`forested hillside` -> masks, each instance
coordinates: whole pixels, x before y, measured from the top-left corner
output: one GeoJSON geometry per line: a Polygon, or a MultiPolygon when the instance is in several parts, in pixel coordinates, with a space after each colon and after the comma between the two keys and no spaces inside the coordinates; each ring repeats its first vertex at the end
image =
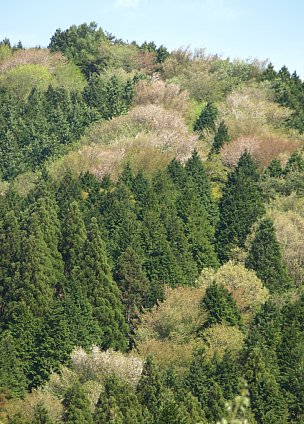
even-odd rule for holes
{"type": "Polygon", "coordinates": [[[47,48],[23,48],[22,42],[12,46],[8,38],[0,42],[0,423],[7,424],[217,424],[279,424],[304,422],[304,121],[304,81],[284,67],[277,72],[271,63],[225,59],[197,50],[182,49],[171,52],[153,42],[125,42],[91,23],[55,31],[47,48]]]}

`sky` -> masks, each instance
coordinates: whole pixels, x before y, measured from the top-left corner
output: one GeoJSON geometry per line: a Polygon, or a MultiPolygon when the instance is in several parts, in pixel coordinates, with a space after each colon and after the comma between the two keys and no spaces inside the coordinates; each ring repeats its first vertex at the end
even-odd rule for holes
{"type": "Polygon", "coordinates": [[[158,45],[163,44],[170,50],[182,47],[205,48],[207,54],[219,54],[224,58],[249,60],[256,58],[262,60],[269,59],[278,70],[285,64],[291,72],[296,71],[304,79],[304,24],[302,23],[304,15],[304,0],[143,0],[15,0],[2,1],[0,17],[0,40],[8,36],[13,43],[21,41],[25,47],[39,46],[46,47],[51,37],[57,28],[66,29],[71,25],[94,21],[105,30],[126,41],[136,40],[139,44],[145,41],[153,41],[158,45]]]}

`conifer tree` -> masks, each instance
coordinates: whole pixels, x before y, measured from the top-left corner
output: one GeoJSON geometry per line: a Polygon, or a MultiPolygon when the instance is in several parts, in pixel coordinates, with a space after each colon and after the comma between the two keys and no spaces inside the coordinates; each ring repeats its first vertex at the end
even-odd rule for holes
{"type": "Polygon", "coordinates": [[[50,417],[47,410],[44,405],[43,402],[39,402],[36,406],[34,410],[34,417],[31,424],[52,424],[53,422],[50,417]]]}
{"type": "Polygon", "coordinates": [[[235,170],[229,174],[227,185],[224,187],[223,194],[220,204],[220,218],[217,227],[217,248],[220,260],[223,262],[227,260],[232,249],[236,247],[243,247],[247,236],[249,234],[251,227],[254,223],[264,212],[264,207],[262,195],[258,185],[259,176],[255,165],[249,153],[245,152],[241,157],[235,170]]]}
{"type": "Polygon", "coordinates": [[[211,326],[217,324],[235,325],[237,326],[242,324],[241,316],[235,301],[232,296],[225,287],[217,285],[215,282],[208,287],[202,300],[201,305],[204,309],[208,311],[208,317],[206,322],[203,326],[211,326]]]}
{"type": "Polygon", "coordinates": [[[106,255],[104,244],[100,236],[96,218],[92,218],[87,234],[87,239],[84,246],[83,262],[78,277],[81,285],[92,307],[93,316],[98,323],[103,333],[103,341],[101,345],[105,349],[110,347],[122,349],[126,349],[126,341],[127,327],[123,315],[123,309],[120,300],[120,292],[115,282],[113,281],[106,255]]]}
{"type": "Polygon", "coordinates": [[[140,258],[132,248],[128,247],[122,254],[118,260],[115,276],[118,286],[122,294],[122,302],[125,308],[126,323],[133,329],[134,324],[138,318],[138,315],[142,308],[143,300],[148,289],[148,279],[143,271],[140,258]]]}
{"type": "Polygon", "coordinates": [[[37,213],[33,213],[30,218],[27,234],[24,234],[22,242],[21,274],[19,280],[15,282],[15,299],[18,301],[24,301],[28,305],[35,316],[41,316],[47,312],[53,298],[54,288],[58,282],[56,273],[54,273],[52,254],[45,241],[45,238],[41,228],[39,216],[37,213]]]}
{"type": "Polygon", "coordinates": [[[9,331],[4,331],[6,332],[2,332],[0,340],[0,393],[8,397],[15,396],[23,396],[25,392],[26,386],[26,380],[23,368],[23,364],[20,358],[18,357],[18,353],[16,347],[16,342],[9,331]]]}
{"type": "Polygon", "coordinates": [[[192,181],[193,186],[202,206],[204,206],[207,212],[211,225],[215,225],[218,219],[218,211],[216,206],[211,196],[211,189],[210,182],[198,153],[197,150],[194,150],[191,157],[187,162],[185,166],[185,170],[190,177],[192,181]]]}
{"type": "Polygon", "coordinates": [[[228,129],[223,120],[220,123],[214,138],[212,146],[211,153],[219,153],[223,145],[230,140],[230,138],[228,134],[228,129]]]}
{"type": "Polygon", "coordinates": [[[160,405],[163,392],[163,386],[159,370],[152,356],[148,356],[145,362],[141,377],[137,386],[137,395],[140,401],[143,408],[145,408],[154,416],[156,415],[160,405]]]}
{"type": "Polygon", "coordinates": [[[215,131],[215,123],[217,116],[217,108],[210,102],[208,102],[204,108],[202,110],[193,127],[194,131],[205,130],[215,131]]]}
{"type": "Polygon", "coordinates": [[[92,414],[90,408],[90,404],[81,384],[80,383],[76,383],[67,390],[63,400],[63,404],[65,409],[63,420],[65,424],[93,424],[93,419],[92,414]]]}
{"type": "MultiPolygon", "coordinates": [[[[20,267],[21,251],[21,235],[20,226],[13,210],[11,210],[5,214],[3,220],[0,224],[0,301],[2,312],[2,318],[5,313],[6,307],[12,295],[11,291],[13,279],[15,274],[20,267]]],[[[2,321],[0,317],[0,323],[2,321]]]]}
{"type": "Polygon", "coordinates": [[[105,383],[104,392],[102,392],[97,403],[94,416],[94,423],[99,424],[106,424],[112,422],[124,424],[143,424],[142,409],[135,392],[132,387],[118,379],[116,376],[113,375],[108,377],[105,383]]]}
{"type": "Polygon", "coordinates": [[[260,223],[245,263],[247,268],[254,270],[258,276],[272,292],[281,292],[291,286],[292,282],[283,263],[280,247],[275,235],[275,231],[271,220],[265,217],[260,223]]]}
{"type": "Polygon", "coordinates": [[[265,350],[258,346],[257,346],[251,350],[246,362],[246,372],[245,377],[248,382],[252,409],[258,422],[277,423],[282,424],[288,422],[288,411],[286,399],[277,380],[277,374],[274,368],[274,362],[270,362],[271,359],[265,350]]]}
{"type": "Polygon", "coordinates": [[[281,162],[277,159],[273,159],[270,163],[266,170],[266,174],[273,178],[281,177],[283,174],[283,170],[281,164],[281,162]]]}
{"type": "Polygon", "coordinates": [[[186,172],[185,168],[178,160],[174,159],[168,164],[167,170],[168,174],[176,186],[180,189],[182,189],[187,183],[189,176],[189,172],[186,172]]]}
{"type": "Polygon", "coordinates": [[[77,202],[73,201],[70,206],[65,217],[62,229],[61,244],[60,242],[62,255],[65,265],[65,271],[68,276],[76,266],[80,266],[83,253],[83,249],[86,238],[86,230],[82,215],[77,202]]]}
{"type": "Polygon", "coordinates": [[[212,361],[206,356],[206,354],[203,349],[199,349],[194,352],[192,361],[190,365],[188,373],[186,377],[186,385],[193,395],[198,399],[205,414],[208,422],[214,422],[220,418],[224,410],[225,402],[222,389],[216,380],[216,362],[214,357],[212,361]]]}
{"type": "Polygon", "coordinates": [[[32,376],[31,387],[39,387],[47,380],[51,372],[58,372],[61,365],[66,364],[68,360],[73,347],[71,343],[68,327],[61,299],[54,299],[49,309],[45,315],[41,320],[41,324],[36,328],[35,343],[35,355],[31,362],[31,372],[32,376]]]}
{"type": "Polygon", "coordinates": [[[177,211],[184,223],[185,231],[191,253],[197,265],[199,271],[205,267],[211,267],[215,268],[218,266],[218,262],[213,243],[214,243],[214,228],[210,222],[206,209],[202,204],[192,183],[190,181],[182,191],[177,200],[177,211]]]}

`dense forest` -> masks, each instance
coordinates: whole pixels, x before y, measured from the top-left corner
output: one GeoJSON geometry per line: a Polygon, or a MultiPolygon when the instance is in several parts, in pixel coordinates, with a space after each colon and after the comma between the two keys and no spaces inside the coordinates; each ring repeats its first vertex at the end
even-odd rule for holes
{"type": "Polygon", "coordinates": [[[238,424],[304,423],[304,81],[285,67],[277,71],[269,62],[230,60],[198,50],[179,49],[171,52],[153,42],[125,42],[92,23],[55,31],[47,48],[24,48],[21,42],[13,46],[7,38],[0,42],[0,424],[238,424]]]}

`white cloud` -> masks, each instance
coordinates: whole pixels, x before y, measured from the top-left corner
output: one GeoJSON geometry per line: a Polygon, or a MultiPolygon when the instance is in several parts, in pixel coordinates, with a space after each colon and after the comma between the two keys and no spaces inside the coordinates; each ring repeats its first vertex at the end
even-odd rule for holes
{"type": "Polygon", "coordinates": [[[115,4],[115,7],[135,8],[137,7],[140,1],[141,0],[117,0],[115,4]]]}

